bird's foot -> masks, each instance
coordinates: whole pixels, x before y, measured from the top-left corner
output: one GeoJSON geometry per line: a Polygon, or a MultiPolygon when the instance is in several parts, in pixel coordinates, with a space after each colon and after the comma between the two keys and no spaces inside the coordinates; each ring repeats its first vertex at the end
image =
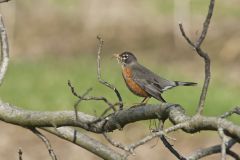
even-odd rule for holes
{"type": "Polygon", "coordinates": [[[141,103],[137,103],[132,105],[130,108],[133,108],[143,106],[147,104],[148,103],[142,102],[141,103]]]}

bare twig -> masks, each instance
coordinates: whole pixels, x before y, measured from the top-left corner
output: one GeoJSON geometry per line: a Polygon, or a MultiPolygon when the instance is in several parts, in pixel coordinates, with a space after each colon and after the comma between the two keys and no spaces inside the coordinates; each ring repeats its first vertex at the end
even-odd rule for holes
{"type": "MultiPolygon", "coordinates": [[[[200,36],[196,42],[195,47],[198,48],[200,47],[205,38],[206,37],[209,26],[211,19],[211,18],[213,14],[215,0],[210,0],[210,2],[207,16],[203,24],[203,28],[200,36]]],[[[204,58],[204,55],[203,56],[204,58]]]]}
{"type": "MultiPolygon", "coordinates": [[[[201,149],[200,149],[195,152],[190,156],[186,159],[193,160],[197,160],[210,155],[218,153],[222,152],[221,151],[221,147],[222,149],[221,145],[215,145],[213,146],[207,148],[201,149]]],[[[230,140],[225,143],[227,151],[227,154],[229,154],[230,149],[233,145],[237,143],[237,141],[233,139],[230,140]]]]}
{"type": "Polygon", "coordinates": [[[157,137],[162,136],[167,137],[165,138],[174,139],[172,138],[167,136],[167,133],[169,133],[173,131],[175,131],[184,127],[184,125],[177,125],[170,127],[162,131],[163,130],[160,130],[156,132],[151,133],[135,143],[131,144],[128,146],[129,150],[133,150],[132,151],[138,147],[144,144],[157,137]]]}
{"type": "MultiPolygon", "coordinates": [[[[181,155],[173,146],[173,145],[170,144],[164,135],[160,135],[160,139],[161,139],[165,147],[177,158],[181,160],[186,160],[186,158],[181,155]]],[[[164,123],[160,118],[159,120],[159,126],[158,130],[159,130],[163,131],[164,127],[164,123]]],[[[174,140],[176,140],[175,138],[174,140]]]]}
{"type": "Polygon", "coordinates": [[[183,36],[188,43],[189,44],[195,49],[199,56],[200,56],[204,59],[205,65],[205,77],[200,98],[199,103],[197,110],[197,114],[202,114],[205,103],[207,93],[211,75],[210,68],[210,59],[207,53],[205,52],[201,49],[201,45],[205,38],[206,37],[209,26],[213,12],[215,0],[210,0],[210,4],[209,6],[208,13],[205,20],[203,24],[203,28],[201,34],[194,44],[188,37],[185,32],[181,23],[179,24],[180,30],[183,36]]]}
{"type": "Polygon", "coordinates": [[[180,154],[179,153],[173,146],[174,145],[171,145],[165,137],[164,135],[160,135],[160,139],[161,139],[165,147],[168,148],[171,153],[180,160],[185,160],[187,159],[180,154]]]}
{"type": "Polygon", "coordinates": [[[114,91],[118,99],[119,109],[121,110],[123,109],[123,105],[122,98],[119,92],[116,87],[115,87],[111,84],[101,78],[101,70],[100,61],[101,59],[100,54],[101,54],[104,41],[103,40],[100,36],[97,36],[97,38],[99,41],[97,55],[97,73],[98,81],[102,84],[106,86],[114,91]]]}
{"type": "MultiPolygon", "coordinates": [[[[153,132],[151,133],[135,143],[129,144],[128,146],[115,141],[111,138],[105,133],[103,133],[104,136],[107,141],[114,146],[121,149],[125,151],[129,154],[129,153],[135,155],[134,152],[135,149],[140,146],[155,138],[160,136],[160,137],[163,141],[164,145],[178,158],[182,160],[185,160],[185,158],[178,153],[167,140],[166,138],[167,138],[171,139],[176,140],[172,138],[167,136],[163,130],[159,130],[155,132],[153,132]]],[[[177,128],[180,129],[181,127],[185,127],[183,125],[179,125],[177,126],[171,127],[165,130],[165,131],[170,132],[177,130],[177,128]]]]}
{"type": "Polygon", "coordinates": [[[232,115],[232,114],[236,114],[240,115],[240,107],[238,106],[234,108],[228,112],[227,112],[220,116],[220,118],[226,118],[232,115]]]}
{"type": "MultiPolygon", "coordinates": [[[[6,31],[3,20],[2,16],[0,14],[0,27],[1,43],[1,57],[0,74],[0,85],[2,84],[4,77],[8,67],[9,57],[9,50],[8,39],[6,31]]],[[[1,2],[5,2],[7,1],[3,1],[1,2]]]]}
{"type": "Polygon", "coordinates": [[[195,45],[194,44],[186,34],[183,28],[183,25],[180,21],[179,26],[180,30],[182,35],[189,44],[194,48],[195,48],[195,45]]]}
{"type": "Polygon", "coordinates": [[[135,143],[129,145],[129,150],[133,150],[132,151],[138,147],[148,142],[154,138],[158,137],[164,134],[164,132],[163,131],[159,131],[159,132],[152,133],[146,136],[140,140],[135,143]]]}
{"type": "MultiPolygon", "coordinates": [[[[78,109],[77,108],[80,103],[83,99],[92,89],[93,88],[89,88],[82,96],[78,96],[79,99],[78,100],[74,105],[74,109],[77,122],[79,120],[77,112],[78,112],[78,109]]],[[[72,92],[74,92],[74,88],[72,86],[72,92]]],[[[71,84],[69,80],[68,84],[70,84],[71,84]]],[[[70,86],[72,85],[68,85],[70,86]]]]}
{"type": "Polygon", "coordinates": [[[219,127],[218,130],[218,132],[222,142],[221,143],[221,160],[226,160],[226,137],[223,131],[223,128],[219,127]]]}
{"type": "Polygon", "coordinates": [[[29,128],[32,132],[42,140],[47,148],[50,156],[52,160],[57,160],[57,157],[52,148],[49,140],[40,132],[35,128],[29,128]]]}
{"type": "Polygon", "coordinates": [[[19,160],[23,160],[22,157],[23,153],[20,147],[18,153],[19,160]]]}
{"type": "Polygon", "coordinates": [[[164,130],[166,133],[169,133],[177,130],[185,127],[190,123],[187,121],[185,122],[183,122],[175,125],[164,130]]]}
{"type": "Polygon", "coordinates": [[[106,134],[108,133],[103,133],[104,138],[112,145],[125,151],[131,154],[134,154],[133,150],[131,150],[128,148],[129,147],[122,144],[119,142],[114,141],[111,137],[106,134]]]}
{"type": "Polygon", "coordinates": [[[87,97],[78,95],[71,83],[72,82],[68,81],[68,86],[70,87],[73,94],[73,95],[82,100],[87,100],[85,101],[89,100],[104,101],[115,113],[116,110],[114,106],[114,104],[113,104],[106,99],[108,98],[102,97],[94,97],[90,96],[92,97],[87,97]]]}
{"type": "Polygon", "coordinates": [[[240,156],[236,153],[235,152],[230,150],[226,150],[226,153],[236,160],[240,160],[240,156]]]}

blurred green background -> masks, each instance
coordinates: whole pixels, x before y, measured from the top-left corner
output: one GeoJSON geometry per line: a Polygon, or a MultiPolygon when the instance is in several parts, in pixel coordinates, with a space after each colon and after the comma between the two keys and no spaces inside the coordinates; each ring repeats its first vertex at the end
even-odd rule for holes
{"type": "MultiPolygon", "coordinates": [[[[180,87],[166,92],[162,95],[168,102],[181,104],[189,114],[193,114],[198,103],[204,74],[203,62],[181,36],[178,27],[179,22],[183,23],[187,33],[192,39],[196,39],[201,30],[208,6],[209,0],[188,0],[180,2],[176,0],[154,0],[112,1],[108,0],[100,1],[94,0],[90,1],[84,0],[27,0],[23,1],[12,1],[1,5],[1,11],[9,33],[11,59],[5,81],[0,90],[0,96],[2,101],[10,103],[20,107],[32,110],[71,110],[76,99],[71,93],[66,81],[70,79],[80,95],[90,87],[94,88],[90,95],[97,96],[104,96],[113,102],[117,100],[115,94],[97,81],[96,66],[97,34],[101,35],[105,41],[102,57],[102,77],[117,87],[122,95],[126,107],[142,100],[131,94],[125,86],[121,76],[120,67],[112,57],[112,53],[120,53],[127,50],[135,53],[141,63],[160,75],[172,80],[191,81],[199,83],[198,87],[180,87]]],[[[236,0],[227,1],[219,0],[216,4],[214,15],[209,30],[208,35],[203,45],[204,50],[208,52],[212,60],[212,77],[204,113],[208,115],[219,115],[240,104],[239,94],[240,86],[239,80],[240,40],[240,1],[236,0]]],[[[80,106],[81,111],[100,114],[106,106],[101,102],[82,102],[80,106]]],[[[238,123],[240,118],[234,117],[234,121],[238,123]]],[[[153,99],[149,103],[159,103],[153,99]]]]}

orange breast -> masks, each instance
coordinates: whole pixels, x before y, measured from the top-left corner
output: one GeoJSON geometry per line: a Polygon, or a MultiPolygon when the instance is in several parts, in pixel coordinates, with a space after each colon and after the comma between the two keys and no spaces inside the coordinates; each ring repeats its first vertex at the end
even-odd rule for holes
{"type": "Polygon", "coordinates": [[[122,71],[123,76],[127,86],[133,93],[139,96],[144,97],[149,97],[149,94],[144,90],[136,83],[132,80],[132,73],[130,68],[124,67],[122,71]]]}

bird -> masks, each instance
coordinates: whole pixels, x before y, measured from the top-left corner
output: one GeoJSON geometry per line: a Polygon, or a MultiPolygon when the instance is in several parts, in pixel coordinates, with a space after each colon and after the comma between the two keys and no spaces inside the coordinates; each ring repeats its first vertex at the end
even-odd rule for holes
{"type": "Polygon", "coordinates": [[[132,93],[136,95],[145,98],[141,101],[141,105],[143,103],[147,103],[148,100],[152,97],[162,102],[162,103],[166,103],[166,101],[162,96],[161,94],[165,91],[173,88],[179,86],[194,86],[198,84],[194,82],[188,82],[174,81],[168,80],[156,74],[149,69],[139,63],[135,55],[129,51],[125,51],[125,52],[119,54],[115,54],[113,55],[121,65],[122,71],[122,75],[127,87],[132,93]]]}

